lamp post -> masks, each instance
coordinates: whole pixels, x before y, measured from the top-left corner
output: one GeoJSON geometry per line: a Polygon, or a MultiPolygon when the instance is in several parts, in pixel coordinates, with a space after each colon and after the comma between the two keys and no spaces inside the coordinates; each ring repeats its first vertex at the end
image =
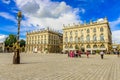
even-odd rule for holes
{"type": "Polygon", "coordinates": [[[17,15],[18,25],[18,30],[17,37],[17,41],[14,46],[15,46],[15,50],[13,58],[13,64],[20,64],[20,60],[19,47],[20,47],[19,40],[20,27],[20,23],[22,18],[22,12],[19,11],[17,15]]]}

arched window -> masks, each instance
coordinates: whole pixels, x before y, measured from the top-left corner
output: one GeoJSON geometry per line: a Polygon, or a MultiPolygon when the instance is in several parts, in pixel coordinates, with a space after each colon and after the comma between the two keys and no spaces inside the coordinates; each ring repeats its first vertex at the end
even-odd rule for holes
{"type": "Polygon", "coordinates": [[[87,29],[87,33],[90,33],[90,31],[91,30],[87,29]]]}
{"type": "Polygon", "coordinates": [[[100,32],[103,32],[103,27],[101,27],[100,30],[100,32]]]}
{"type": "Polygon", "coordinates": [[[100,41],[104,41],[104,35],[102,33],[100,36],[100,41]]]}
{"type": "Polygon", "coordinates": [[[88,34],[86,37],[87,42],[88,41],[90,41],[90,36],[88,34]]]}
{"type": "Polygon", "coordinates": [[[96,32],[96,28],[95,29],[94,27],[93,32],[96,32]]]}
{"type": "Polygon", "coordinates": [[[90,48],[90,45],[85,46],[88,48],[90,48]]]}
{"type": "Polygon", "coordinates": [[[84,41],[83,35],[81,35],[80,40],[80,41],[84,41]]]}
{"type": "Polygon", "coordinates": [[[70,42],[74,41],[73,40],[72,36],[71,38],[70,36],[70,42]]]}
{"type": "Polygon", "coordinates": [[[97,41],[97,38],[95,33],[93,36],[93,41],[97,41]]]}
{"type": "Polygon", "coordinates": [[[97,48],[97,45],[93,45],[93,48],[97,48]]]}
{"type": "Polygon", "coordinates": [[[99,47],[101,48],[105,48],[104,44],[103,44],[99,47]]]}

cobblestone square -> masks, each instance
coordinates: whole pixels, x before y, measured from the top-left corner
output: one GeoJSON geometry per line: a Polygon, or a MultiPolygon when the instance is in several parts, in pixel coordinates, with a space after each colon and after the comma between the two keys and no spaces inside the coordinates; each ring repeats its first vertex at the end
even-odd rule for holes
{"type": "Polygon", "coordinates": [[[89,59],[88,57],[87,59],[86,55],[82,55],[82,58],[69,58],[68,59],[67,54],[45,54],[33,53],[35,54],[22,53],[20,54],[21,58],[21,64],[12,64],[13,54],[14,53],[4,53],[6,54],[0,53],[0,80],[120,80],[120,58],[117,57],[117,55],[105,55],[103,61],[100,57],[100,55],[90,55],[89,59]]]}

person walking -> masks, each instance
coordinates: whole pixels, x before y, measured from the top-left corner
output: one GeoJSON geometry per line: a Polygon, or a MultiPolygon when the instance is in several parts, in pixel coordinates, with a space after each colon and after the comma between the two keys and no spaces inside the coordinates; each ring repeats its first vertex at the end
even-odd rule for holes
{"type": "Polygon", "coordinates": [[[78,50],[78,56],[81,57],[81,51],[78,50]]]}
{"type": "Polygon", "coordinates": [[[71,51],[70,50],[69,57],[73,57],[72,54],[74,53],[71,51]]]}
{"type": "Polygon", "coordinates": [[[104,56],[104,52],[102,50],[100,53],[101,57],[102,60],[104,56]]]}
{"type": "Polygon", "coordinates": [[[72,57],[75,57],[75,53],[76,52],[72,51],[72,57]]]}
{"type": "Polygon", "coordinates": [[[86,52],[87,58],[89,58],[89,53],[90,55],[89,51],[86,52]]]}
{"type": "Polygon", "coordinates": [[[75,57],[78,57],[78,54],[76,50],[74,51],[75,57]]]}

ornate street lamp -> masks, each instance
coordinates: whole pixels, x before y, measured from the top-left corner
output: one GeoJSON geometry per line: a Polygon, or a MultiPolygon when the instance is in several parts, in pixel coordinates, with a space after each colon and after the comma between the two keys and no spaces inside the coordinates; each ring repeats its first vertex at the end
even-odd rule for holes
{"type": "Polygon", "coordinates": [[[19,47],[20,47],[19,40],[20,27],[20,23],[22,18],[22,12],[20,10],[17,15],[18,25],[18,30],[17,37],[17,41],[14,46],[15,46],[15,50],[13,58],[13,64],[20,64],[20,60],[19,47]]]}

